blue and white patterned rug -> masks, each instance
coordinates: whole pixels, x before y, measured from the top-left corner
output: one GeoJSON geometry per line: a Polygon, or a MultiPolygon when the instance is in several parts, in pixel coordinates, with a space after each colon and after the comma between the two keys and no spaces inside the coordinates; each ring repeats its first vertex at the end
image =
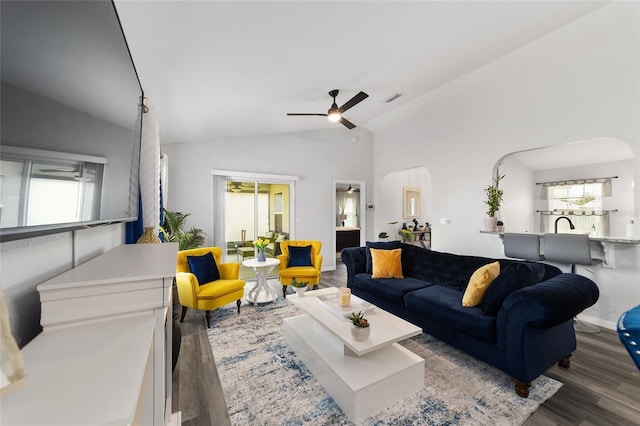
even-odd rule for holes
{"type": "MultiPolygon", "coordinates": [[[[207,332],[220,378],[232,425],[348,425],[352,424],[305,366],[301,359],[287,346],[282,334],[282,319],[302,313],[295,306],[280,298],[275,301],[255,307],[244,302],[239,316],[236,312],[235,304],[211,312],[212,328],[207,332]]],[[[404,346],[426,360],[425,385],[422,391],[384,410],[363,423],[372,425],[520,425],[545,401],[561,387],[561,383],[543,376],[533,382],[528,400],[515,395],[513,380],[502,372],[426,334],[401,342],[404,346]]]]}

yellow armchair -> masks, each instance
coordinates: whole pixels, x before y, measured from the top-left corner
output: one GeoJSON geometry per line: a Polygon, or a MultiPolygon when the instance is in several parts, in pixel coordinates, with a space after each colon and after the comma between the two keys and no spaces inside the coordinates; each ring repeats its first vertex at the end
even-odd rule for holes
{"type": "Polygon", "coordinates": [[[279,278],[282,285],[283,295],[286,299],[286,286],[291,284],[292,279],[295,277],[297,281],[308,281],[309,285],[313,285],[313,289],[317,289],[320,281],[321,275],[322,256],[320,254],[322,246],[322,242],[309,240],[285,240],[280,243],[282,254],[277,257],[280,261],[279,268],[279,278]],[[302,247],[311,245],[311,266],[289,266],[290,255],[289,250],[289,246],[302,247]]]}
{"type": "Polygon", "coordinates": [[[210,324],[210,311],[235,301],[237,305],[237,312],[240,313],[241,299],[244,295],[245,282],[239,279],[239,271],[240,265],[236,263],[221,263],[222,249],[217,247],[207,247],[178,251],[176,274],[176,282],[179,302],[182,306],[181,322],[183,321],[188,308],[204,310],[208,328],[210,324]],[[205,283],[199,283],[196,277],[191,271],[187,256],[201,256],[210,252],[213,254],[221,279],[205,283]]]}

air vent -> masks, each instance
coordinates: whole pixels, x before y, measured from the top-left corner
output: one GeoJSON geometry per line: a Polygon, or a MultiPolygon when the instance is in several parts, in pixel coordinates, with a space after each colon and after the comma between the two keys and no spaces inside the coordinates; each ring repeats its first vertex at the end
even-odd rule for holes
{"type": "Polygon", "coordinates": [[[384,100],[384,103],[389,103],[399,98],[399,97],[403,95],[397,93],[390,96],[390,97],[384,100]]]}

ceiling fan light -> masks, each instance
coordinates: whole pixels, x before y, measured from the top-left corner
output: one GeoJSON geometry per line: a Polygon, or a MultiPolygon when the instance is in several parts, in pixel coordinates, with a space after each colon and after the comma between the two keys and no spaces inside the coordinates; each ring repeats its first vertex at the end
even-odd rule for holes
{"type": "Polygon", "coordinates": [[[354,190],[350,184],[348,190],[347,188],[347,193],[353,193],[354,191],[354,190]]]}
{"type": "Polygon", "coordinates": [[[337,122],[341,119],[341,115],[338,111],[328,112],[328,117],[329,121],[333,122],[337,122]]]}

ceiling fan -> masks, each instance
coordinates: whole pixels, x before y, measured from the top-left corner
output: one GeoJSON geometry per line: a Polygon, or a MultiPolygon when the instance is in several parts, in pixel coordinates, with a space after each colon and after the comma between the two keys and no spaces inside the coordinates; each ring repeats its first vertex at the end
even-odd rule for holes
{"type": "Polygon", "coordinates": [[[253,192],[255,188],[254,183],[252,182],[229,182],[228,185],[228,191],[236,193],[243,192],[253,192]]]}
{"type": "Polygon", "coordinates": [[[333,98],[333,103],[327,113],[287,113],[288,116],[326,116],[331,122],[339,122],[349,129],[352,129],[356,127],[355,125],[343,117],[343,113],[368,97],[368,94],[361,91],[340,107],[337,106],[336,102],[336,98],[340,90],[335,89],[327,93],[333,98]]]}

